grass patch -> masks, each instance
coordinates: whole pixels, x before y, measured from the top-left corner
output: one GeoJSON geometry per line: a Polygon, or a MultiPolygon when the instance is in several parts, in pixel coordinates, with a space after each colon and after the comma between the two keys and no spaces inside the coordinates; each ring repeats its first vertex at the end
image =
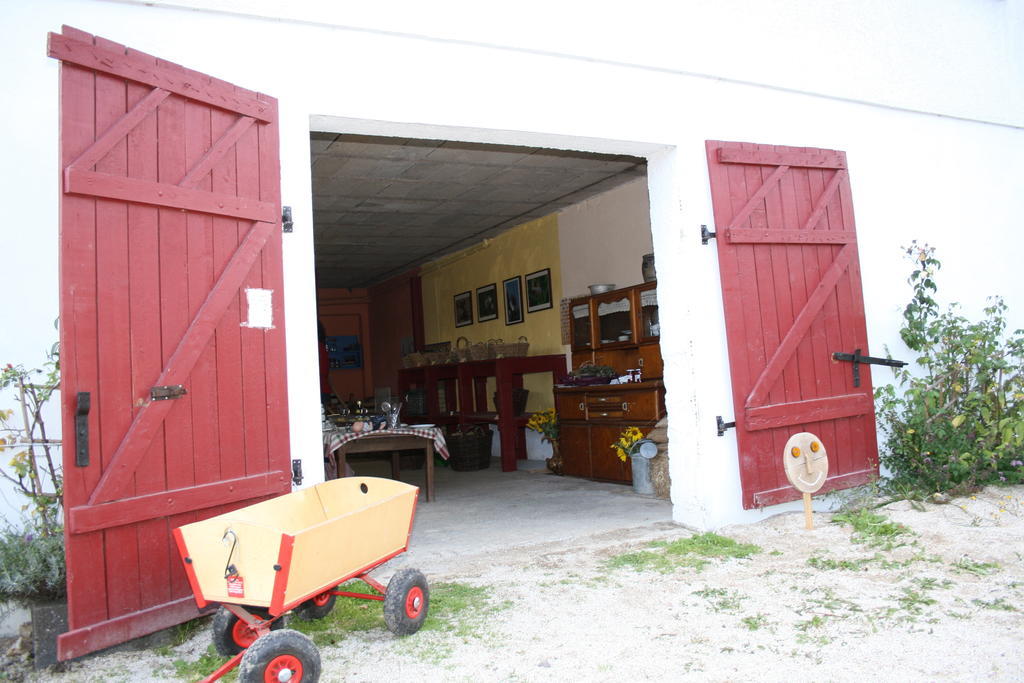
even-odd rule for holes
{"type": "Polygon", "coordinates": [[[890,550],[906,544],[913,533],[904,525],[892,521],[883,515],[867,509],[862,509],[855,511],[838,513],[834,515],[831,522],[851,526],[853,530],[852,539],[854,543],[862,543],[875,548],[890,550]]]}
{"type": "Polygon", "coordinates": [[[651,570],[667,573],[682,567],[692,568],[699,572],[715,558],[745,558],[762,551],[760,547],[752,544],[740,543],[732,539],[711,532],[669,541],[656,541],[649,544],[650,549],[625,553],[611,558],[604,565],[609,569],[629,568],[638,571],[651,570]]]}
{"type": "Polygon", "coordinates": [[[721,588],[706,588],[692,592],[692,594],[704,598],[715,612],[730,612],[738,610],[744,597],[740,594],[735,592],[731,592],[721,588]]]}
{"type": "Polygon", "coordinates": [[[848,559],[839,560],[822,555],[816,554],[808,558],[807,564],[816,569],[830,571],[840,570],[847,571],[865,571],[868,565],[878,560],[880,556],[876,555],[868,558],[848,559]]]}
{"type": "Polygon", "coordinates": [[[999,570],[999,565],[995,563],[978,562],[971,560],[968,556],[963,556],[952,564],[953,569],[960,573],[967,573],[979,576],[985,576],[993,573],[999,570]]]}
{"type": "Polygon", "coordinates": [[[759,613],[757,615],[744,617],[741,619],[741,623],[750,631],[755,631],[765,627],[769,624],[767,616],[763,614],[759,613]]]}
{"type": "MultiPolygon", "coordinates": [[[[382,602],[342,597],[338,597],[332,611],[322,619],[306,621],[293,617],[289,620],[288,627],[308,635],[318,647],[334,645],[346,638],[349,633],[367,631],[385,628],[382,602]]],[[[361,581],[353,581],[339,587],[340,590],[376,595],[380,593],[361,581]]]]}
{"type": "Polygon", "coordinates": [[[1018,611],[1016,607],[1009,603],[1003,598],[996,598],[990,601],[987,601],[979,599],[974,599],[970,602],[975,605],[987,609],[1006,611],[1014,612],[1018,611]]]}
{"type": "MultiPolygon", "coordinates": [[[[225,663],[230,658],[219,655],[211,644],[198,660],[188,661],[181,659],[174,660],[172,664],[177,677],[185,680],[194,681],[203,679],[225,663]]],[[[236,681],[238,672],[235,668],[219,680],[226,681],[236,681]]]]}

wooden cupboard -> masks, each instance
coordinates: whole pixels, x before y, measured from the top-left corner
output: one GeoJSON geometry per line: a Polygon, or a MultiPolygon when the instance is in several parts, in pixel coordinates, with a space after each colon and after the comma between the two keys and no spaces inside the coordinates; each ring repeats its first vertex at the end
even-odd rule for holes
{"type": "Polygon", "coordinates": [[[559,445],[566,475],[628,483],[632,481],[631,464],[621,462],[611,446],[626,427],[635,426],[646,432],[665,414],[664,385],[660,380],[650,380],[638,383],[555,388],[555,402],[560,421],[560,434],[559,445]]]}

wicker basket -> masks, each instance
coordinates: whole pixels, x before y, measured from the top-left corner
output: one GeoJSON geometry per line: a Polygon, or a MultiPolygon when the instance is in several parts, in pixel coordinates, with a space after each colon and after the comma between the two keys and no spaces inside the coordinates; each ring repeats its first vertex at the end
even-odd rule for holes
{"type": "Polygon", "coordinates": [[[452,351],[429,351],[422,354],[425,357],[427,365],[443,365],[452,362],[452,351]]]}
{"type": "Polygon", "coordinates": [[[490,467],[491,445],[493,433],[490,429],[475,424],[450,433],[447,438],[447,443],[449,454],[448,463],[453,471],[476,471],[490,467]]]}
{"type": "MultiPolygon", "coordinates": [[[[513,414],[518,416],[525,412],[527,400],[528,400],[529,390],[520,388],[512,388],[512,400],[513,414]]],[[[496,411],[500,412],[499,396],[499,392],[494,392],[493,399],[496,411]]]]}
{"type": "Polygon", "coordinates": [[[403,356],[402,363],[404,368],[415,368],[424,366],[429,364],[423,354],[418,352],[416,352],[403,356]]]}
{"type": "Polygon", "coordinates": [[[525,336],[520,336],[517,342],[509,343],[505,343],[501,340],[497,340],[497,342],[494,346],[495,358],[520,357],[528,355],[529,343],[525,336]]]}
{"type": "Polygon", "coordinates": [[[487,360],[494,357],[491,354],[491,348],[488,344],[481,342],[473,344],[469,347],[469,354],[470,360],[477,361],[487,360]]]}

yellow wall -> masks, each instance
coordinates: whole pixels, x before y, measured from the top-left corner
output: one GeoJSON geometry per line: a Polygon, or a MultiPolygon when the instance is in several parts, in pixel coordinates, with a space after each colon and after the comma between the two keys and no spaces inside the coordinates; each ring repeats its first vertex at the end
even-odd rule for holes
{"type": "MultiPolygon", "coordinates": [[[[425,339],[426,343],[450,341],[454,347],[459,336],[464,336],[472,343],[498,339],[508,342],[516,341],[522,334],[530,341],[529,355],[562,354],[559,303],[562,297],[562,287],[557,217],[550,215],[518,226],[496,237],[452,255],[427,264],[421,268],[425,339]],[[502,281],[516,275],[523,276],[525,289],[525,275],[546,268],[551,270],[553,308],[531,313],[525,311],[526,300],[524,291],[524,323],[505,325],[505,308],[502,281]],[[476,289],[493,283],[497,285],[499,303],[497,320],[477,323],[476,289]],[[473,292],[474,324],[456,328],[454,322],[454,296],[465,291],[473,292]]],[[[538,410],[552,407],[550,376],[526,376],[525,387],[531,391],[528,410],[538,410]]]]}

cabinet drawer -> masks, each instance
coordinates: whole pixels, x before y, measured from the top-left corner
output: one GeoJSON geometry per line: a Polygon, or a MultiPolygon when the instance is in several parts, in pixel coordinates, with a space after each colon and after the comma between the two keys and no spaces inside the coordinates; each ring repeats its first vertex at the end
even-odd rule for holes
{"type": "Polygon", "coordinates": [[[586,417],[586,409],[585,394],[581,393],[565,394],[556,394],[555,401],[556,411],[560,420],[584,420],[586,417]]]}
{"type": "Polygon", "coordinates": [[[634,420],[646,420],[657,421],[661,416],[657,391],[645,391],[643,392],[634,392],[624,397],[624,407],[621,412],[626,418],[634,420]]]}

